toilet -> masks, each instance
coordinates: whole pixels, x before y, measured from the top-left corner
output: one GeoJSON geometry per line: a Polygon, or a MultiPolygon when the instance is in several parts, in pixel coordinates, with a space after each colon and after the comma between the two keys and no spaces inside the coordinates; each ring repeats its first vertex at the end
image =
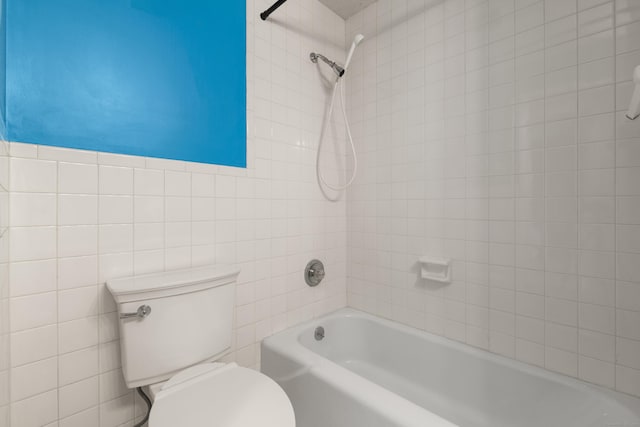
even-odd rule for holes
{"type": "Polygon", "coordinates": [[[234,363],[225,364],[216,362],[231,349],[235,296],[235,283],[240,270],[227,266],[205,267],[129,277],[108,281],[107,286],[118,307],[122,368],[126,385],[130,388],[142,387],[153,403],[149,418],[149,427],[174,427],[179,426],[202,427],[295,427],[295,418],[292,406],[285,392],[270,378],[256,371],[238,366],[234,363]]]}

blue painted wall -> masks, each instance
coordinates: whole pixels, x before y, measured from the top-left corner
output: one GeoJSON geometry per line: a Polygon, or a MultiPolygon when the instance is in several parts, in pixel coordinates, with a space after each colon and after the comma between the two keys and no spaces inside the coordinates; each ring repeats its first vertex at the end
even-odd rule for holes
{"type": "Polygon", "coordinates": [[[7,4],[7,109],[8,135],[11,140],[48,145],[246,167],[246,5],[244,0],[217,1],[199,0],[4,0],[7,4]]]}
{"type": "Polygon", "coordinates": [[[7,136],[6,133],[6,12],[6,0],[0,0],[0,140],[5,140],[7,136]]]}

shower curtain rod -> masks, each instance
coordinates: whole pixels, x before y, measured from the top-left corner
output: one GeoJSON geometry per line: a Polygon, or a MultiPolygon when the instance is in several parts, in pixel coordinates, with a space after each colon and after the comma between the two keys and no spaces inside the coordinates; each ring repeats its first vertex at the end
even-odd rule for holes
{"type": "Polygon", "coordinates": [[[272,13],[285,3],[288,0],[278,0],[278,1],[265,11],[260,14],[260,16],[263,21],[267,19],[271,13],[272,13]]]}

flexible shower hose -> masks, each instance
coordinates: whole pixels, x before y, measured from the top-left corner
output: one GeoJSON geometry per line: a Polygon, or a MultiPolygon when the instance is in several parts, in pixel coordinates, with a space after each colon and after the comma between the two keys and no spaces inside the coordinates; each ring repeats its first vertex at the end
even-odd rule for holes
{"type": "MultiPolygon", "coordinates": [[[[328,188],[335,191],[341,191],[346,189],[351,186],[356,176],[358,165],[357,156],[351,131],[347,116],[345,105],[344,83],[341,83],[341,78],[337,78],[333,88],[328,114],[323,127],[320,137],[316,162],[316,171],[318,179],[322,184],[328,188]],[[338,88],[340,85],[340,102],[343,115],[349,143],[353,156],[353,161],[354,165],[352,174],[349,180],[343,185],[333,185],[328,183],[323,176],[321,169],[321,155],[323,143],[330,124],[333,113],[335,99],[338,88]]],[[[331,199],[329,200],[336,201],[337,199],[331,199]]]]}

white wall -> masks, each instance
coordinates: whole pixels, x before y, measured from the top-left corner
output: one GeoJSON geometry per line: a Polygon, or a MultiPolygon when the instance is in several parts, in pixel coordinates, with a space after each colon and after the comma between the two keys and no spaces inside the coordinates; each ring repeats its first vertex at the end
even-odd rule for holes
{"type": "Polygon", "coordinates": [[[640,2],[633,0],[423,0],[381,0],[347,21],[347,41],[360,31],[367,37],[350,70],[350,113],[356,132],[361,168],[357,183],[349,195],[349,305],[503,355],[635,395],[640,396],[640,164],[640,121],[630,122],[623,117],[630,98],[632,70],[640,61],[640,2]],[[443,287],[417,279],[416,261],[421,254],[454,258],[454,282],[443,287]]]}
{"type": "MultiPolygon", "coordinates": [[[[249,367],[259,367],[259,343],[266,335],[346,305],[346,204],[325,202],[316,186],[314,166],[315,152],[326,96],[314,65],[308,62],[309,51],[317,49],[329,55],[344,55],[344,21],[313,0],[291,1],[264,23],[256,17],[271,2],[248,0],[248,169],[241,169],[12,143],[8,184],[10,188],[9,326],[3,320],[0,339],[10,332],[11,361],[0,356],[0,383],[10,373],[10,396],[0,388],[0,406],[10,401],[10,422],[0,416],[0,426],[131,426],[135,414],[140,418],[144,407],[124,385],[120,369],[116,308],[103,283],[110,278],[216,262],[236,264],[242,269],[238,286],[233,352],[227,359],[249,367]],[[327,276],[321,287],[310,289],[301,276],[308,259],[319,258],[326,263],[327,276]]],[[[4,177],[7,163],[1,163],[4,177]]]]}

